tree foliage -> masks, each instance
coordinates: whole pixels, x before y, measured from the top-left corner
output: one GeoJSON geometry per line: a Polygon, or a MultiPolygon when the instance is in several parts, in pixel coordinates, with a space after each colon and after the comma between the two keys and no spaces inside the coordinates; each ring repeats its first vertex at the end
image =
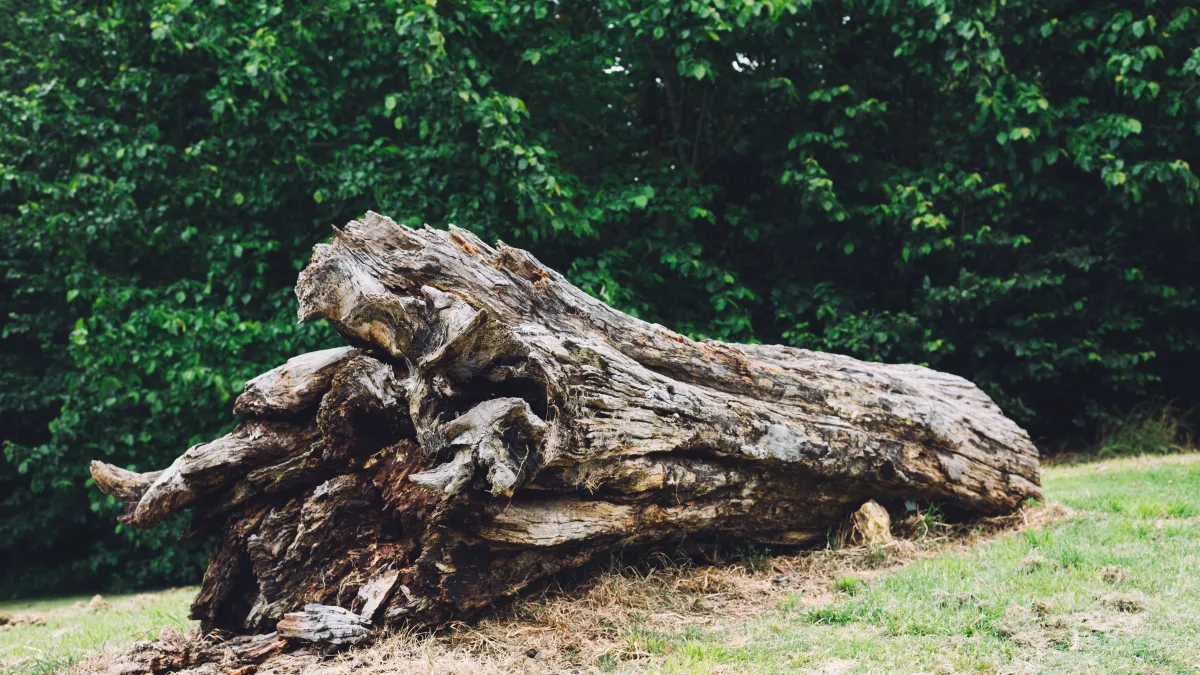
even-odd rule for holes
{"type": "Polygon", "coordinates": [[[1041,437],[1067,437],[1147,397],[1198,401],[1186,372],[1200,365],[1199,277],[1200,11],[1187,2],[1095,0],[605,1],[579,4],[534,0],[284,2],[280,0],[0,0],[0,306],[0,425],[7,464],[0,476],[0,593],[173,583],[197,577],[201,542],[175,543],[178,524],[145,534],[111,527],[118,506],[89,487],[85,462],[92,457],[144,470],[219,432],[243,380],[289,356],[333,342],[331,330],[295,324],[290,287],[311,246],[337,224],[373,208],[410,224],[452,222],[532,250],[589,292],[614,306],[698,337],[785,343],[880,360],[920,362],[972,378],[1041,437]]]}

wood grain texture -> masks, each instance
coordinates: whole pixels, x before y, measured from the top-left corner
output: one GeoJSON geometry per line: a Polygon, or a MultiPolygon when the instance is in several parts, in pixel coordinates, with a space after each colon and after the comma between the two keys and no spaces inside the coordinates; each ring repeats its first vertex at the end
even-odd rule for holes
{"type": "Polygon", "coordinates": [[[234,407],[243,420],[231,435],[190,449],[162,473],[137,475],[98,462],[92,466],[99,487],[132,505],[128,521],[143,528],[182,508],[194,507],[196,529],[221,535],[193,611],[207,628],[260,633],[301,621],[284,617],[311,604],[344,608],[363,623],[438,623],[466,617],[553,574],[625,547],[719,538],[790,545],[823,540],[827,531],[871,498],[885,506],[935,502],[956,513],[994,514],[1012,510],[1029,497],[1040,497],[1038,453],[1027,435],[980,390],[962,378],[912,365],[886,365],[786,347],[697,341],[606,307],[518,248],[486,244],[465,230],[408,229],[372,212],[316,248],[296,287],[301,320],[328,319],[350,346],[298,357],[250,382],[234,407]]]}

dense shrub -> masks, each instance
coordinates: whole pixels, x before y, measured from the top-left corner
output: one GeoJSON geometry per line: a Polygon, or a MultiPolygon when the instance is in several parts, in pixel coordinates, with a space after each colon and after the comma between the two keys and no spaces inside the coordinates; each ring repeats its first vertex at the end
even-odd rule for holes
{"type": "Polygon", "coordinates": [[[697,336],[785,343],[876,359],[919,362],[971,377],[1042,438],[1088,434],[1109,415],[1151,396],[1195,404],[1200,259],[1197,211],[1200,120],[1200,15],[1185,2],[929,0],[560,3],[543,0],[435,2],[160,0],[0,0],[0,306],[0,425],[7,463],[0,477],[0,594],[169,583],[196,579],[201,543],[173,544],[177,524],[144,534],[112,528],[117,505],[88,487],[86,460],[98,458],[145,470],[227,427],[230,402],[245,378],[292,355],[333,341],[330,330],[295,324],[289,287],[313,244],[334,225],[373,208],[411,224],[453,222],[530,249],[588,291],[617,307],[697,336]]]}
{"type": "Polygon", "coordinates": [[[1123,418],[1109,421],[1101,426],[1097,454],[1102,457],[1134,456],[1168,454],[1193,450],[1194,446],[1188,426],[1180,421],[1185,416],[1168,406],[1161,407],[1144,405],[1136,408],[1123,418]]]}

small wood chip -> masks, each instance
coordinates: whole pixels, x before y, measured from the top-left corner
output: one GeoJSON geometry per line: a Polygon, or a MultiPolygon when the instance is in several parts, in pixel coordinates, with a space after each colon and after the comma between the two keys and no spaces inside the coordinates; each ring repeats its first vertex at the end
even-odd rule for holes
{"type": "Polygon", "coordinates": [[[391,570],[377,576],[359,589],[357,597],[365,601],[359,613],[360,618],[369,623],[373,623],[376,615],[381,607],[387,600],[395,587],[399,577],[399,570],[391,570]]]}

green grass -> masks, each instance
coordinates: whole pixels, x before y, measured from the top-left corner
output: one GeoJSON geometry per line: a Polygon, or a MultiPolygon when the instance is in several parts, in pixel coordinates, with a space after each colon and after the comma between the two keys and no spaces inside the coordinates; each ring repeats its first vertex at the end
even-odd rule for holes
{"type": "MultiPolygon", "coordinates": [[[[738,628],[705,630],[692,625],[673,632],[632,625],[623,630],[630,652],[652,657],[650,661],[606,658],[595,664],[602,671],[648,670],[665,673],[1013,673],[1200,673],[1200,454],[1144,460],[1129,459],[1046,469],[1044,479],[1047,497],[1076,510],[1075,516],[1043,529],[1032,529],[962,552],[927,558],[886,576],[842,576],[833,581],[832,601],[818,605],[797,594],[774,606],[765,606],[760,617],[738,628]]],[[[0,632],[0,673],[39,675],[63,670],[88,652],[155,636],[162,627],[184,628],[187,604],[195,590],[180,588],[136,601],[130,596],[110,598],[112,610],[93,614],[75,608],[76,598],[0,605],[0,612],[41,615],[46,626],[22,625],[0,632]]],[[[770,566],[766,553],[749,548],[740,559],[751,572],[770,566]]]]}
{"type": "Polygon", "coordinates": [[[188,605],[195,594],[195,588],[171,590],[153,594],[105,597],[112,607],[104,611],[92,612],[77,607],[76,603],[88,603],[90,597],[73,597],[0,603],[0,613],[41,617],[45,625],[21,624],[0,630],[0,672],[4,675],[38,675],[63,672],[86,654],[113,646],[156,637],[162,629],[168,627],[184,630],[190,626],[186,617],[188,605]]]}
{"type": "Polygon", "coordinates": [[[1200,673],[1200,457],[1190,455],[1156,463],[1126,460],[1046,470],[1044,480],[1048,497],[1078,511],[1076,516],[1045,529],[1026,531],[965,552],[926,559],[868,583],[852,576],[836,580],[834,602],[813,606],[794,596],[746,627],[698,634],[657,635],[657,651],[668,656],[653,667],[654,672],[691,674],[741,672],[766,673],[1200,673]]]}

